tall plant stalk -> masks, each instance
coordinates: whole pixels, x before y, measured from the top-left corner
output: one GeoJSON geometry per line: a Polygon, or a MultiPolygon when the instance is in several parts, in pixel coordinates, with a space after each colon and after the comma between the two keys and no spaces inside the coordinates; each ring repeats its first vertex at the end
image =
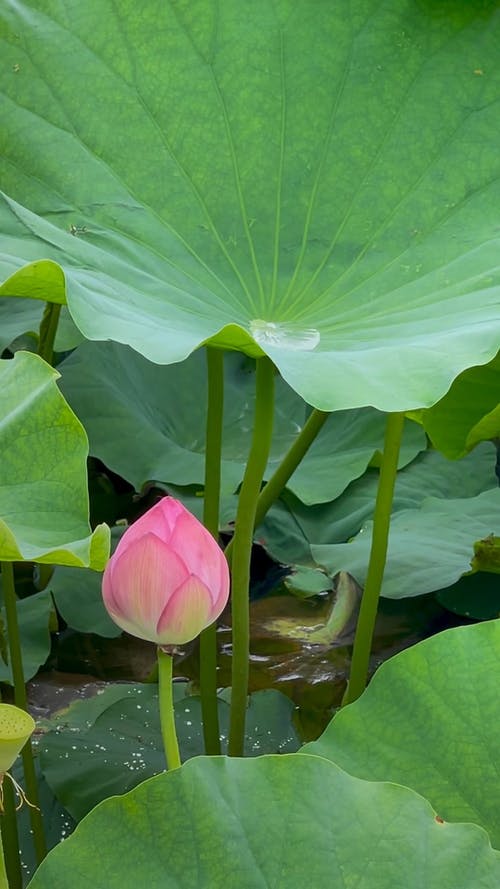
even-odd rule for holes
{"type": "Polygon", "coordinates": [[[228,753],[232,756],[243,755],[249,672],[249,600],[250,562],[257,503],[271,444],[274,409],[274,367],[270,359],[265,356],[256,361],[256,392],[254,424],[250,452],[239,496],[232,550],[232,676],[231,709],[228,753]]]}
{"type": "MultiPolygon", "coordinates": [[[[257,501],[255,520],[255,528],[260,524],[273,504],[279,497],[285,486],[316,438],[330,414],[314,408],[301,431],[275,471],[261,491],[257,501]]],[[[226,556],[230,562],[232,556],[233,540],[231,540],[225,550],[226,556]]]]}
{"type": "Polygon", "coordinates": [[[364,692],[368,679],[369,661],[380,593],[385,568],[394,488],[404,421],[404,413],[390,413],[387,418],[383,455],[381,466],[374,514],[371,546],[367,576],[359,613],[355,636],[349,682],[342,702],[343,706],[354,701],[364,692]]]}
{"type": "MultiPolygon", "coordinates": [[[[5,609],[10,661],[14,687],[14,701],[17,706],[27,711],[27,700],[17,613],[17,601],[13,566],[11,562],[2,562],[2,585],[5,609]]],[[[31,804],[29,811],[34,846],[37,863],[42,861],[47,852],[43,823],[40,809],[38,789],[31,739],[26,742],[22,752],[22,757],[26,795],[31,804]]]]}
{"type": "MultiPolygon", "coordinates": [[[[8,889],[23,889],[23,875],[19,847],[19,839],[16,806],[16,799],[13,784],[8,779],[3,781],[3,811],[0,824],[3,865],[6,871],[8,889]]],[[[0,878],[0,889],[4,888],[4,884],[0,878]]]]}
{"type": "Polygon", "coordinates": [[[162,647],[158,647],[159,704],[161,732],[168,770],[172,770],[180,767],[181,763],[175,723],[175,715],[173,697],[173,655],[162,647]]]}
{"type": "Polygon", "coordinates": [[[280,495],[292,475],[313,443],[330,414],[317,409],[313,409],[301,431],[273,474],[262,490],[258,499],[255,520],[256,527],[260,524],[270,508],[280,495]]]}
{"type": "MultiPolygon", "coordinates": [[[[205,464],[205,476],[203,521],[206,528],[218,541],[219,523],[221,461],[224,387],[224,376],[223,351],[210,347],[206,348],[208,389],[205,464]]],[[[217,695],[217,654],[216,621],[200,634],[200,686],[205,752],[210,755],[217,755],[221,753],[217,695]]]]}
{"type": "Polygon", "coordinates": [[[38,353],[48,364],[53,365],[54,345],[61,309],[61,305],[55,303],[47,302],[44,311],[39,330],[39,340],[38,353]]]}
{"type": "MultiPolygon", "coordinates": [[[[6,864],[4,857],[3,844],[1,830],[0,833],[0,889],[14,889],[13,883],[9,888],[9,882],[7,876],[6,864]]],[[[20,885],[22,886],[22,880],[20,885]]]]}

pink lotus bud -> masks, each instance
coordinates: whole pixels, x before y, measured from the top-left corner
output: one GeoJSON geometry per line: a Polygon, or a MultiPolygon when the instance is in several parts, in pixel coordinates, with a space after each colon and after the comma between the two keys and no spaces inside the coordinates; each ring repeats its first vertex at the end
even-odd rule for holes
{"type": "Polygon", "coordinates": [[[178,501],[170,497],[165,497],[127,529],[105,569],[102,588],[105,607],[118,626],[134,636],[162,645],[181,645],[193,639],[219,616],[227,602],[229,594],[229,570],[224,554],[212,536],[196,518],[178,501]]]}

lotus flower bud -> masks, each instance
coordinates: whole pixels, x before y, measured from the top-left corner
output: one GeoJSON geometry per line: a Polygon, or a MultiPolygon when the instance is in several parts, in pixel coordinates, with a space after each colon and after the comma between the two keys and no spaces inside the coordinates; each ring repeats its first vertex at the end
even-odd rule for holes
{"type": "Polygon", "coordinates": [[[105,569],[102,588],[105,607],[119,627],[131,634],[162,646],[181,645],[193,639],[219,616],[227,602],[229,594],[229,570],[224,554],[210,533],[182,504],[173,498],[165,497],[127,529],[105,569]]]}
{"type": "Polygon", "coordinates": [[[11,704],[0,703],[0,776],[11,768],[25,744],[35,729],[35,721],[27,712],[11,704]]]}

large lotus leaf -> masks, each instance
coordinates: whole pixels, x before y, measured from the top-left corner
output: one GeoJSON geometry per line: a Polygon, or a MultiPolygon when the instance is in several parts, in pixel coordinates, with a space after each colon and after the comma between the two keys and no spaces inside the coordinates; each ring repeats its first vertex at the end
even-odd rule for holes
{"type": "Polygon", "coordinates": [[[75,349],[78,345],[84,341],[84,337],[74,323],[70,314],[66,306],[62,306],[61,309],[55,338],[54,347],[56,352],[63,352],[75,349]]]}
{"type": "Polygon", "coordinates": [[[439,602],[446,608],[455,613],[479,620],[485,620],[500,617],[500,579],[496,573],[488,573],[483,570],[476,573],[463,576],[453,585],[443,590],[438,591],[436,595],[439,602]]]}
{"type": "MultiPolygon", "coordinates": [[[[430,592],[449,586],[470,570],[475,541],[486,536],[500,527],[500,489],[497,487],[471,498],[446,500],[435,498],[425,499],[419,509],[404,510],[395,514],[391,522],[387,559],[381,593],[385,597],[398,599],[430,592]]],[[[366,578],[371,540],[372,522],[368,522],[351,542],[337,545],[312,545],[311,550],[314,560],[332,574],[340,570],[349,571],[362,586],[366,578]]]]}
{"type": "MultiPolygon", "coordinates": [[[[115,343],[84,343],[61,365],[63,393],[85,427],[89,437],[91,452],[140,490],[148,480],[158,480],[179,485],[203,485],[206,414],[206,357],[199,351],[180,364],[160,368],[128,348],[115,343]]],[[[305,503],[323,502],[337,497],[353,479],[360,476],[383,444],[386,417],[371,407],[331,414],[307,455],[287,485],[305,503]]],[[[222,479],[222,491],[228,493],[234,491],[242,480],[247,458],[255,404],[255,376],[252,363],[242,356],[231,354],[226,357],[222,479]]],[[[282,380],[278,380],[273,443],[266,476],[270,475],[293,443],[311,410],[282,380]]],[[[400,465],[407,463],[426,446],[425,433],[416,423],[407,422],[402,444],[400,465]]]]}
{"type": "MultiPolygon", "coordinates": [[[[46,661],[49,655],[51,642],[49,627],[53,606],[52,600],[48,591],[44,591],[17,601],[17,614],[22,654],[24,677],[26,681],[32,678],[46,661]]],[[[13,684],[12,672],[10,658],[7,650],[6,662],[2,657],[0,661],[0,682],[13,684]]],[[[2,607],[1,617],[2,623],[2,632],[7,626],[5,612],[2,607]]]]}
{"type": "MultiPolygon", "coordinates": [[[[0,353],[14,340],[19,336],[27,332],[36,332],[37,336],[42,318],[44,307],[40,300],[25,298],[0,298],[0,353]]],[[[66,306],[62,306],[55,341],[55,351],[63,351],[74,348],[82,341],[83,337],[74,324],[67,310],[66,306]]]]}
{"type": "Polygon", "coordinates": [[[430,800],[441,817],[448,821],[473,821],[488,830],[493,845],[500,845],[500,785],[498,769],[498,752],[500,745],[500,706],[498,698],[498,666],[500,655],[500,621],[492,621],[445,631],[397,655],[382,665],[360,699],[337,714],[319,740],[305,746],[306,751],[329,758],[352,774],[368,780],[397,782],[412,788],[430,800]]]}
{"type": "Polygon", "coordinates": [[[358,2],[238,0],[150,0],[138,15],[134,0],[91,0],[75,13],[73,0],[4,0],[0,18],[3,157],[0,173],[6,195],[1,206],[4,275],[15,273],[29,260],[54,260],[64,269],[67,299],[74,319],[87,338],[124,341],[156,363],[179,362],[206,340],[255,355],[267,352],[286,380],[307,402],[328,410],[370,405],[389,411],[429,406],[439,399],[462,369],[491,360],[500,343],[498,239],[500,100],[500,21],[496,0],[433,3],[429,0],[389,0],[374,7],[372,0],[358,2]]]}
{"type": "Polygon", "coordinates": [[[94,633],[107,638],[118,637],[122,631],[111,619],[103,604],[102,593],[102,573],[93,570],[66,566],[58,566],[48,584],[48,588],[52,594],[58,611],[62,618],[72,629],[85,633],[94,633]]]}
{"type": "Polygon", "coordinates": [[[20,335],[29,331],[38,331],[43,312],[43,305],[38,301],[27,299],[5,299],[0,299],[0,354],[15,339],[20,335]]]}
{"type": "Polygon", "coordinates": [[[425,428],[434,445],[451,458],[459,457],[476,446],[478,442],[487,439],[500,438],[500,352],[492,361],[485,365],[468,369],[458,376],[445,396],[434,406],[422,412],[421,418],[425,428]]]}
{"type": "MultiPolygon", "coordinates": [[[[311,545],[324,544],[342,544],[358,533],[373,515],[379,475],[377,471],[371,470],[360,479],[352,483],[340,498],[331,503],[308,508],[287,492],[271,510],[256,532],[256,538],[276,560],[289,564],[294,563],[312,564],[311,545]]],[[[418,509],[424,500],[431,495],[444,501],[450,499],[475,497],[482,492],[498,485],[494,470],[495,462],[495,450],[491,444],[483,443],[471,454],[459,461],[449,461],[436,451],[427,451],[397,474],[393,504],[393,514],[406,509],[418,509]]]]}
{"type": "Polygon", "coordinates": [[[407,889],[496,889],[500,878],[500,855],[489,847],[486,834],[475,825],[442,824],[426,801],[405,787],[360,781],[321,757],[298,754],[245,760],[216,757],[194,759],[178,770],[151,778],[127,795],[102,802],[76,829],[75,833],[48,856],[30,884],[30,889],[67,889],[69,874],[72,888],[114,889],[144,885],[166,889],[266,889],[316,887],[375,889],[403,886],[407,889]]]}
{"type": "MultiPolygon", "coordinates": [[[[62,716],[55,719],[50,731],[44,737],[40,755],[42,771],[50,787],[69,813],[78,821],[106,797],[128,791],[146,778],[164,770],[165,760],[160,727],[157,686],[153,684],[125,685],[109,687],[102,695],[74,703],[62,716]]],[[[294,706],[290,699],[272,688],[253,693],[249,699],[245,740],[245,755],[255,756],[267,753],[291,753],[300,745],[291,721],[294,706]]],[[[200,697],[186,694],[186,683],[175,682],[174,689],[176,727],[182,760],[203,754],[204,748],[200,697]]],[[[225,750],[229,724],[229,705],[222,697],[218,702],[222,745],[225,750]]]]}
{"type": "Polygon", "coordinates": [[[104,568],[109,552],[109,529],[102,524],[91,533],[88,523],[88,501],[86,463],[88,444],[85,431],[65,401],[56,384],[59,374],[37,356],[26,352],[18,352],[13,359],[0,361],[0,384],[2,392],[2,413],[0,417],[0,437],[2,456],[0,468],[0,559],[5,560],[23,560],[104,568]]]}
{"type": "MultiPolygon", "coordinates": [[[[106,638],[115,638],[123,632],[110,617],[103,603],[102,590],[102,572],[85,568],[69,566],[57,566],[48,579],[46,586],[52,595],[59,614],[70,628],[82,633],[93,633],[106,638]]],[[[110,548],[113,553],[127,526],[120,525],[111,528],[110,548]]]]}
{"type": "MultiPolygon", "coordinates": [[[[66,303],[64,275],[61,268],[54,262],[49,260],[33,261],[22,267],[15,272],[0,285],[0,297],[17,297],[47,301],[60,304],[66,303]]],[[[12,260],[7,254],[0,254],[0,268],[8,267],[12,260]]]]}

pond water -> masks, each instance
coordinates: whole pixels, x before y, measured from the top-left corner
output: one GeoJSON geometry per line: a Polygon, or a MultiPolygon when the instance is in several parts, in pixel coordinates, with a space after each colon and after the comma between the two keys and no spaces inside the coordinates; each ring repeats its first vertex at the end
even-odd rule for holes
{"type": "MultiPolygon", "coordinates": [[[[296,706],[296,723],[300,736],[307,741],[319,735],[340,703],[346,684],[350,666],[356,614],[347,623],[339,640],[330,644],[310,642],[310,632],[325,625],[332,611],[334,594],[303,599],[284,593],[284,587],[279,587],[273,595],[251,602],[250,691],[273,688],[287,695],[296,706]]],[[[46,717],[77,699],[91,696],[111,682],[143,682],[154,675],[156,660],[155,646],[125,635],[111,640],[67,630],[56,637],[49,668],[38,675],[28,686],[30,704],[34,717],[46,717]]],[[[371,673],[385,660],[427,636],[460,622],[458,618],[440,606],[432,595],[400,600],[381,600],[370,666],[371,673]]],[[[231,684],[231,633],[229,613],[224,613],[218,632],[218,671],[220,688],[231,684]]],[[[176,659],[175,674],[196,684],[199,673],[199,649],[197,643],[190,643],[176,659]]]]}

